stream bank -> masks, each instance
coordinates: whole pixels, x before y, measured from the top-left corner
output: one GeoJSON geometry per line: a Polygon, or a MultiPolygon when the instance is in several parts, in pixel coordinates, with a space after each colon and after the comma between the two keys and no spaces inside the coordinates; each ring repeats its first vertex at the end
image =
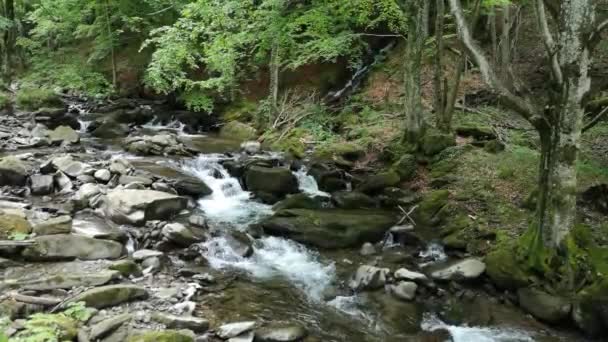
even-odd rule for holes
{"type": "Polygon", "coordinates": [[[461,253],[447,253],[429,227],[436,201],[444,197],[444,191],[424,198],[398,188],[401,174],[351,175],[332,165],[292,161],[281,154],[264,150],[254,142],[243,146],[234,133],[211,133],[214,122],[194,121],[184,112],[174,113],[156,103],[123,101],[107,105],[71,104],[66,111],[23,112],[3,117],[2,194],[2,260],[2,316],[8,316],[7,331],[12,341],[35,333],[24,319],[37,312],[61,312],[82,301],[92,309],[87,320],[63,316],[59,325],[57,315],[47,317],[46,323],[68,340],[137,341],[167,340],[304,341],[526,341],[585,340],[576,333],[551,329],[525,315],[486,280],[484,262],[461,253]],[[418,205],[420,209],[411,214],[412,223],[398,208],[418,205]]]}

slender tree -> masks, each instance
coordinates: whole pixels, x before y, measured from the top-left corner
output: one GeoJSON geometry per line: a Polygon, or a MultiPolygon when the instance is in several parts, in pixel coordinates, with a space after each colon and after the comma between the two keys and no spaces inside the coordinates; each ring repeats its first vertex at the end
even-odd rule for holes
{"type": "Polygon", "coordinates": [[[544,0],[534,0],[538,26],[545,45],[548,63],[552,74],[552,89],[543,103],[539,103],[529,94],[516,94],[506,85],[472,37],[464,16],[460,0],[449,0],[452,13],[456,20],[459,36],[470,55],[477,65],[487,85],[500,96],[503,102],[530,122],[540,135],[541,153],[539,168],[539,196],[535,220],[526,235],[529,243],[527,251],[527,259],[532,267],[543,269],[548,261],[543,257],[558,250],[564,251],[568,248],[564,242],[575,223],[576,211],[576,167],[586,103],[590,94],[591,80],[589,73],[592,63],[596,45],[601,31],[608,26],[608,21],[596,22],[596,6],[592,0],[569,0],[561,1],[555,12],[555,29],[551,30],[546,14],[544,0]],[[557,40],[553,38],[556,33],[557,40]]]}

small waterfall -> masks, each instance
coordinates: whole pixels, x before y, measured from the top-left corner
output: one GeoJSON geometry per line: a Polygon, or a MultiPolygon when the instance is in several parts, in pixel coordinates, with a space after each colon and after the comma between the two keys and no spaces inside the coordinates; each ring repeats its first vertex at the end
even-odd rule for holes
{"type": "Polygon", "coordinates": [[[422,329],[426,331],[433,331],[441,329],[447,330],[451,335],[454,341],[455,342],[468,342],[472,341],[479,342],[533,342],[534,340],[529,334],[523,331],[511,328],[479,327],[454,326],[446,324],[435,315],[426,313],[424,314],[423,321],[421,325],[422,329]]]}
{"type": "Polygon", "coordinates": [[[92,121],[90,120],[85,120],[85,115],[89,114],[89,110],[84,103],[70,103],[68,107],[68,112],[78,114],[77,119],[80,125],[79,133],[84,134],[88,133],[88,129],[92,121]]]}
{"type": "Polygon", "coordinates": [[[84,134],[88,133],[88,129],[92,121],[87,121],[80,119],[78,119],[78,121],[80,125],[79,133],[84,134]]]}
{"type": "Polygon", "coordinates": [[[318,184],[313,176],[309,175],[306,167],[302,167],[297,171],[293,172],[298,181],[299,186],[299,190],[311,197],[321,196],[322,197],[332,197],[329,193],[319,190],[318,184]]]}
{"type": "Polygon", "coordinates": [[[173,120],[166,124],[162,124],[162,123],[156,116],[151,121],[141,126],[142,128],[147,129],[153,131],[166,131],[173,132],[179,135],[185,134],[185,129],[186,125],[178,120],[173,120]]]}
{"type": "Polygon", "coordinates": [[[420,267],[424,267],[435,263],[444,261],[448,258],[442,245],[436,242],[430,242],[425,250],[420,252],[418,256],[425,261],[419,264],[420,267]]]}
{"type": "MultiPolygon", "coordinates": [[[[242,269],[259,279],[269,279],[275,277],[281,277],[287,280],[304,293],[311,301],[322,301],[323,293],[335,279],[335,267],[333,263],[323,262],[317,253],[296,242],[278,237],[265,237],[255,241],[253,257],[244,258],[233,251],[225,237],[219,236],[200,244],[203,253],[212,267],[219,269],[228,268],[242,269]]],[[[223,231],[231,229],[245,230],[249,224],[254,223],[261,218],[273,214],[270,206],[253,201],[249,192],[243,190],[238,180],[230,176],[226,169],[221,165],[221,161],[229,159],[222,155],[201,155],[184,163],[182,169],[201,179],[213,190],[212,194],[199,200],[198,205],[205,213],[212,227],[223,231]]]]}

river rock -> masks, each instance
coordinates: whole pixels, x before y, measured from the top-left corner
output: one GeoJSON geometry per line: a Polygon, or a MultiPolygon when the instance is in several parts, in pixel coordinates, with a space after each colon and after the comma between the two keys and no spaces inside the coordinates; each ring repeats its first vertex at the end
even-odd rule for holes
{"type": "Polygon", "coordinates": [[[118,278],[120,274],[119,272],[110,270],[104,270],[93,273],[73,273],[69,271],[65,273],[39,277],[34,280],[16,280],[20,288],[27,290],[42,291],[47,291],[57,289],[71,289],[77,287],[81,287],[100,286],[118,278]]]}
{"type": "Polygon", "coordinates": [[[15,234],[30,234],[32,230],[30,223],[23,217],[19,215],[2,213],[0,216],[0,239],[7,239],[15,234]]]}
{"type": "Polygon", "coordinates": [[[34,195],[42,196],[51,194],[54,189],[54,180],[52,175],[32,175],[30,178],[30,185],[31,193],[34,195]]]}
{"type": "Polygon", "coordinates": [[[349,282],[349,286],[352,290],[356,291],[369,290],[374,290],[383,287],[386,283],[388,275],[390,272],[390,270],[386,268],[381,268],[369,265],[360,265],[353,277],[349,282]]]}
{"type": "Polygon", "coordinates": [[[207,222],[204,216],[200,215],[190,215],[188,219],[188,223],[191,225],[202,228],[207,228],[207,222]]]}
{"type": "Polygon", "coordinates": [[[73,184],[71,180],[67,175],[60,171],[57,171],[53,176],[53,177],[55,188],[60,191],[57,191],[61,194],[65,194],[73,191],[73,184]]]}
{"type": "Polygon", "coordinates": [[[589,336],[594,336],[601,337],[605,336],[605,330],[608,325],[608,279],[604,277],[582,290],[577,294],[572,314],[572,316],[577,326],[589,336]]]}
{"type": "Polygon", "coordinates": [[[108,139],[115,138],[121,138],[126,136],[129,132],[129,128],[127,124],[123,124],[110,120],[108,120],[100,125],[92,131],[92,135],[95,137],[108,139]]]}
{"type": "Polygon", "coordinates": [[[402,281],[390,286],[389,289],[392,294],[396,297],[402,300],[410,301],[414,299],[416,294],[417,287],[418,287],[416,283],[407,281],[402,281]]]}
{"type": "Polygon", "coordinates": [[[110,180],[112,175],[109,169],[100,169],[96,171],[95,170],[94,177],[96,180],[101,182],[106,183],[110,180]]]}
{"type": "Polygon", "coordinates": [[[21,186],[25,185],[28,174],[25,164],[17,158],[12,156],[8,156],[0,159],[0,186],[4,185],[15,186],[21,186]]]}
{"type": "Polygon", "coordinates": [[[188,330],[164,330],[162,331],[152,331],[141,333],[137,335],[130,337],[127,342],[195,342],[195,335],[192,331],[188,330]]]}
{"type": "Polygon", "coordinates": [[[139,183],[148,186],[152,184],[153,183],[152,179],[146,177],[136,176],[121,175],[118,180],[119,184],[124,185],[126,185],[132,183],[139,183]]]}
{"type": "Polygon", "coordinates": [[[350,248],[356,248],[367,242],[375,243],[381,240],[388,229],[394,225],[397,219],[392,212],[372,210],[352,210],[330,209],[315,210],[299,209],[291,209],[278,212],[273,216],[261,221],[260,225],[267,234],[286,237],[308,245],[329,249],[350,248]]]}
{"type": "Polygon", "coordinates": [[[26,247],[22,253],[23,257],[30,260],[48,261],[59,260],[79,259],[84,260],[111,259],[119,258],[122,254],[123,250],[123,246],[119,243],[113,241],[94,239],[87,236],[59,234],[55,235],[41,236],[34,238],[35,244],[31,246],[26,247]]]}
{"type": "Polygon", "coordinates": [[[123,314],[117,316],[106,319],[91,326],[89,337],[90,341],[97,341],[109,335],[114,331],[124,324],[132,320],[132,314],[123,314]]]}
{"type": "Polygon", "coordinates": [[[131,168],[131,165],[128,160],[122,159],[114,159],[110,164],[109,169],[111,173],[115,174],[124,175],[128,173],[130,168],[131,168]]]}
{"type": "Polygon", "coordinates": [[[125,139],[124,144],[129,152],[139,155],[178,155],[187,156],[191,155],[186,149],[184,145],[180,142],[178,140],[176,136],[171,134],[158,134],[160,135],[148,136],[136,136],[125,139]]]}
{"type": "Polygon", "coordinates": [[[549,294],[540,290],[528,288],[522,288],[517,291],[520,306],[526,311],[538,319],[550,323],[554,324],[564,320],[569,317],[572,306],[568,300],[564,298],[549,294]]]}
{"type": "Polygon", "coordinates": [[[105,210],[106,216],[115,222],[121,224],[126,224],[141,225],[150,220],[162,220],[167,219],[176,214],[187,207],[187,200],[188,199],[159,191],[149,190],[139,190],[119,189],[108,192],[105,210]]]}
{"type": "Polygon", "coordinates": [[[163,236],[169,240],[181,246],[187,247],[194,243],[204,241],[205,238],[204,233],[200,228],[191,227],[187,227],[180,223],[172,223],[164,226],[162,230],[163,236]]]}
{"type": "Polygon", "coordinates": [[[260,152],[261,148],[261,143],[257,141],[246,141],[241,144],[240,147],[242,151],[250,155],[253,155],[260,152]]]}
{"type": "Polygon", "coordinates": [[[254,329],[256,325],[256,321],[246,321],[242,322],[237,322],[221,325],[217,331],[218,336],[223,339],[227,339],[235,337],[241,335],[254,329]]]}
{"type": "Polygon", "coordinates": [[[119,305],[126,302],[141,299],[146,299],[149,295],[145,288],[133,285],[107,285],[91,289],[73,297],[64,304],[66,305],[70,303],[84,302],[87,307],[92,307],[98,309],[119,305]]]}
{"type": "Polygon", "coordinates": [[[332,194],[332,201],[336,207],[344,209],[356,209],[373,208],[377,206],[376,201],[362,192],[354,191],[339,191],[332,194]]]}
{"type": "Polygon", "coordinates": [[[101,193],[101,188],[98,184],[87,183],[82,185],[74,195],[74,200],[80,202],[83,206],[87,206],[92,198],[101,193]]]}
{"type": "Polygon", "coordinates": [[[253,342],[255,337],[255,332],[253,331],[249,331],[249,332],[241,334],[241,335],[228,339],[228,342],[253,342]]]}
{"type": "Polygon", "coordinates": [[[398,280],[402,280],[413,281],[417,283],[422,283],[427,284],[430,280],[425,274],[411,271],[405,268],[400,268],[394,272],[394,278],[398,280]]]}
{"type": "Polygon", "coordinates": [[[363,244],[360,250],[360,255],[364,256],[368,256],[376,254],[377,251],[372,243],[367,242],[363,244]]]}
{"type": "Polygon", "coordinates": [[[79,134],[75,130],[68,126],[60,126],[51,131],[48,134],[50,139],[52,143],[69,144],[74,144],[79,142],[80,138],[79,134]]]}
{"type": "Polygon", "coordinates": [[[243,123],[236,121],[232,121],[227,123],[221,128],[220,133],[220,137],[228,139],[231,139],[243,141],[250,141],[255,139],[257,135],[255,128],[243,123]]]}
{"type": "Polygon", "coordinates": [[[33,228],[33,232],[38,236],[47,235],[63,234],[67,234],[71,233],[72,229],[72,218],[66,215],[58,217],[49,219],[42,222],[35,224],[33,228]]]}
{"type": "Polygon", "coordinates": [[[399,184],[400,178],[398,174],[394,171],[390,171],[370,176],[361,183],[357,188],[357,190],[363,193],[368,194],[375,194],[380,192],[386,188],[393,187],[399,184]]]}
{"type": "Polygon", "coordinates": [[[164,313],[156,312],[151,316],[153,320],[158,322],[164,325],[168,328],[173,329],[188,329],[193,331],[197,333],[202,333],[208,330],[209,326],[209,322],[205,319],[196,317],[188,316],[177,316],[164,313]]]}
{"type": "Polygon", "coordinates": [[[296,325],[271,325],[271,326],[260,328],[255,331],[255,340],[262,342],[288,342],[299,341],[305,338],[308,334],[306,330],[302,326],[296,325]]]}
{"type": "Polygon", "coordinates": [[[475,279],[485,272],[486,267],[485,263],[477,259],[473,258],[469,258],[451,264],[443,267],[436,270],[431,273],[431,278],[439,280],[460,280],[475,279]]]}
{"type": "Polygon", "coordinates": [[[127,259],[119,260],[112,263],[108,268],[110,270],[117,271],[124,277],[128,277],[132,275],[138,277],[142,275],[140,267],[133,260],[127,259]]]}
{"type": "Polygon", "coordinates": [[[85,173],[86,172],[90,172],[92,169],[90,165],[74,160],[72,156],[66,155],[67,156],[56,157],[51,160],[51,165],[56,169],[73,178],[75,178],[85,173]]]}
{"type": "Polygon", "coordinates": [[[143,249],[141,250],[135,251],[133,254],[133,259],[137,261],[141,261],[148,258],[153,257],[160,257],[164,255],[164,253],[159,251],[147,249],[143,249]]]}
{"type": "Polygon", "coordinates": [[[201,197],[209,195],[213,192],[209,186],[203,181],[197,178],[191,177],[182,177],[172,185],[179,195],[183,195],[197,197],[201,197]]]}
{"type": "Polygon", "coordinates": [[[267,201],[273,203],[289,194],[298,192],[298,182],[296,178],[289,169],[283,168],[272,168],[257,166],[252,166],[245,172],[245,183],[248,190],[265,199],[269,196],[273,198],[267,201]]]}
{"type": "Polygon", "coordinates": [[[231,231],[226,237],[227,242],[231,249],[238,255],[242,257],[247,258],[251,256],[254,252],[251,239],[245,233],[237,231],[231,231]]]}

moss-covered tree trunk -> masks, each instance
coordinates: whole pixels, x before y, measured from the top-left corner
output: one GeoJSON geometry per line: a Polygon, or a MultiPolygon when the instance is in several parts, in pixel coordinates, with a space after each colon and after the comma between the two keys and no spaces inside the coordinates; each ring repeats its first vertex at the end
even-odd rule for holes
{"type": "Polygon", "coordinates": [[[5,29],[3,38],[4,44],[3,69],[4,77],[7,82],[10,82],[14,72],[13,68],[14,50],[16,37],[15,20],[15,13],[14,0],[4,0],[4,15],[6,19],[10,22],[10,26],[5,29]]]}
{"type": "Polygon", "coordinates": [[[404,137],[404,142],[413,147],[417,148],[424,133],[424,121],[422,104],[421,99],[421,65],[422,55],[427,29],[423,27],[427,21],[425,17],[424,0],[414,0],[410,2],[409,10],[410,15],[408,27],[408,34],[405,59],[404,62],[404,90],[405,94],[404,107],[406,122],[404,137]]]}

